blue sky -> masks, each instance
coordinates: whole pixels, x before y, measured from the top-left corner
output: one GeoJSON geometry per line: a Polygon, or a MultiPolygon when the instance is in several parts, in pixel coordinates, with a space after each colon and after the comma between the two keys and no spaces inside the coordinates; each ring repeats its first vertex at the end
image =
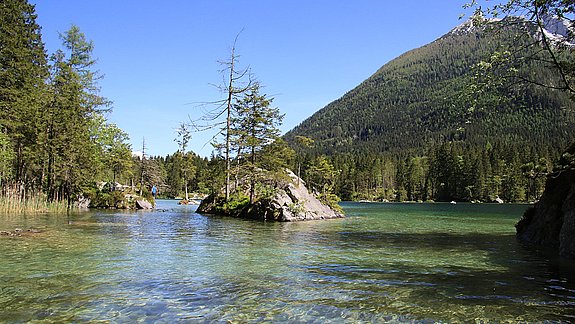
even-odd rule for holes
{"type": "MultiPolygon", "coordinates": [[[[196,118],[206,112],[198,103],[219,100],[224,96],[213,86],[222,82],[219,61],[228,59],[235,35],[242,30],[237,46],[241,66],[248,66],[265,87],[264,92],[275,98],[274,103],[285,115],[282,132],[290,130],[315,112],[352,89],[389,61],[407,51],[424,45],[438,38],[462,22],[458,16],[466,12],[462,7],[464,1],[443,0],[433,1],[396,1],[370,0],[344,1],[196,0],[121,0],[78,1],[74,0],[33,0],[47,51],[51,54],[62,45],[57,35],[75,24],[95,43],[94,57],[98,59],[97,69],[105,76],[100,82],[101,94],[114,102],[113,112],[106,117],[130,135],[133,151],[140,150],[143,137],[150,155],[166,155],[177,151],[175,128],[183,121],[196,118]]],[[[194,133],[189,149],[208,157],[212,149],[208,142],[214,133],[194,133]]]]}

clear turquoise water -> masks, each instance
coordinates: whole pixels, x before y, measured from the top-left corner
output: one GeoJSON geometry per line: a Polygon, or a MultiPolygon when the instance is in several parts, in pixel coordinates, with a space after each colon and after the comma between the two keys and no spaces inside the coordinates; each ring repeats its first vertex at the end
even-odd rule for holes
{"type": "Polygon", "coordinates": [[[171,323],[184,322],[290,322],[341,323],[421,321],[425,322],[480,321],[512,322],[575,321],[575,268],[574,263],[547,258],[516,243],[513,226],[526,207],[518,205],[412,204],[343,204],[348,218],[338,220],[292,223],[265,223],[195,214],[193,206],[178,206],[174,201],[160,201],[157,211],[145,212],[95,211],[69,215],[9,216],[0,214],[0,230],[35,228],[44,231],[34,237],[0,238],[0,322],[82,322],[89,321],[171,323]]]}

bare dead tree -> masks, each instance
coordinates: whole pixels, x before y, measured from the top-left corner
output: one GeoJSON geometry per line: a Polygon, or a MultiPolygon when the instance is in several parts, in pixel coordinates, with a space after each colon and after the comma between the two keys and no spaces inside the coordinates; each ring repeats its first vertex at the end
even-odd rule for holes
{"type": "Polygon", "coordinates": [[[230,143],[231,139],[231,126],[233,115],[233,103],[236,98],[250,89],[254,81],[249,68],[238,68],[239,62],[239,56],[236,51],[237,42],[241,31],[236,36],[234,40],[229,59],[225,61],[217,61],[223,68],[219,71],[223,77],[223,81],[221,85],[215,86],[225,94],[225,99],[217,101],[205,103],[202,105],[216,107],[208,111],[198,120],[191,120],[189,124],[197,131],[204,131],[219,128],[218,132],[212,137],[211,142],[214,142],[219,136],[223,136],[224,143],[214,144],[216,148],[224,151],[224,157],[226,166],[225,171],[225,201],[229,201],[230,194],[231,160],[232,160],[230,143]]]}

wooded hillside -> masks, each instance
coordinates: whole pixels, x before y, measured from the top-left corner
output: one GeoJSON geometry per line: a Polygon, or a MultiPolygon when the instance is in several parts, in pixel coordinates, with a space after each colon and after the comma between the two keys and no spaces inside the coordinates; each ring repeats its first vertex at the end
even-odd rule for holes
{"type": "MultiPolygon", "coordinates": [[[[541,178],[575,136],[575,105],[567,93],[539,87],[533,84],[517,82],[511,87],[508,82],[492,82],[484,69],[495,70],[502,80],[529,78],[551,83],[556,74],[536,60],[523,60],[519,66],[511,66],[504,56],[514,57],[510,49],[533,44],[534,38],[518,32],[520,28],[531,28],[527,23],[515,18],[493,23],[499,27],[473,26],[470,21],[430,44],[406,53],[386,64],[357,87],[322,109],[285,135],[286,140],[309,158],[327,154],[340,172],[337,192],[345,199],[446,200],[494,200],[498,195],[509,201],[534,200],[542,190],[541,178]],[[305,136],[314,140],[314,145],[306,147],[298,145],[297,136],[305,136]]],[[[529,55],[544,60],[546,52],[532,49],[529,55]]]]}

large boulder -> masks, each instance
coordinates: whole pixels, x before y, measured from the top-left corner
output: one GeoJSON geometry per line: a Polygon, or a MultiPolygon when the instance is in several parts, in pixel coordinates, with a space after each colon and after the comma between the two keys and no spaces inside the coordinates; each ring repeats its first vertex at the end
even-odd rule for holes
{"type": "MultiPolygon", "coordinates": [[[[287,171],[290,181],[286,184],[277,189],[276,193],[272,197],[259,199],[252,205],[248,205],[230,214],[233,216],[252,219],[280,221],[285,222],[341,218],[345,217],[343,213],[330,207],[323,203],[307,189],[303,181],[290,171],[287,171]]],[[[197,210],[198,213],[218,214],[218,199],[214,196],[210,196],[203,200],[197,210]]]]}
{"type": "Polygon", "coordinates": [[[136,200],[136,208],[139,209],[153,209],[153,205],[149,201],[142,199],[140,200],[136,200]]]}
{"type": "Polygon", "coordinates": [[[557,170],[548,177],[544,193],[540,200],[531,208],[527,210],[516,226],[518,239],[527,244],[558,252],[561,256],[575,260],[575,154],[575,144],[563,156],[558,166],[557,170]]]}

